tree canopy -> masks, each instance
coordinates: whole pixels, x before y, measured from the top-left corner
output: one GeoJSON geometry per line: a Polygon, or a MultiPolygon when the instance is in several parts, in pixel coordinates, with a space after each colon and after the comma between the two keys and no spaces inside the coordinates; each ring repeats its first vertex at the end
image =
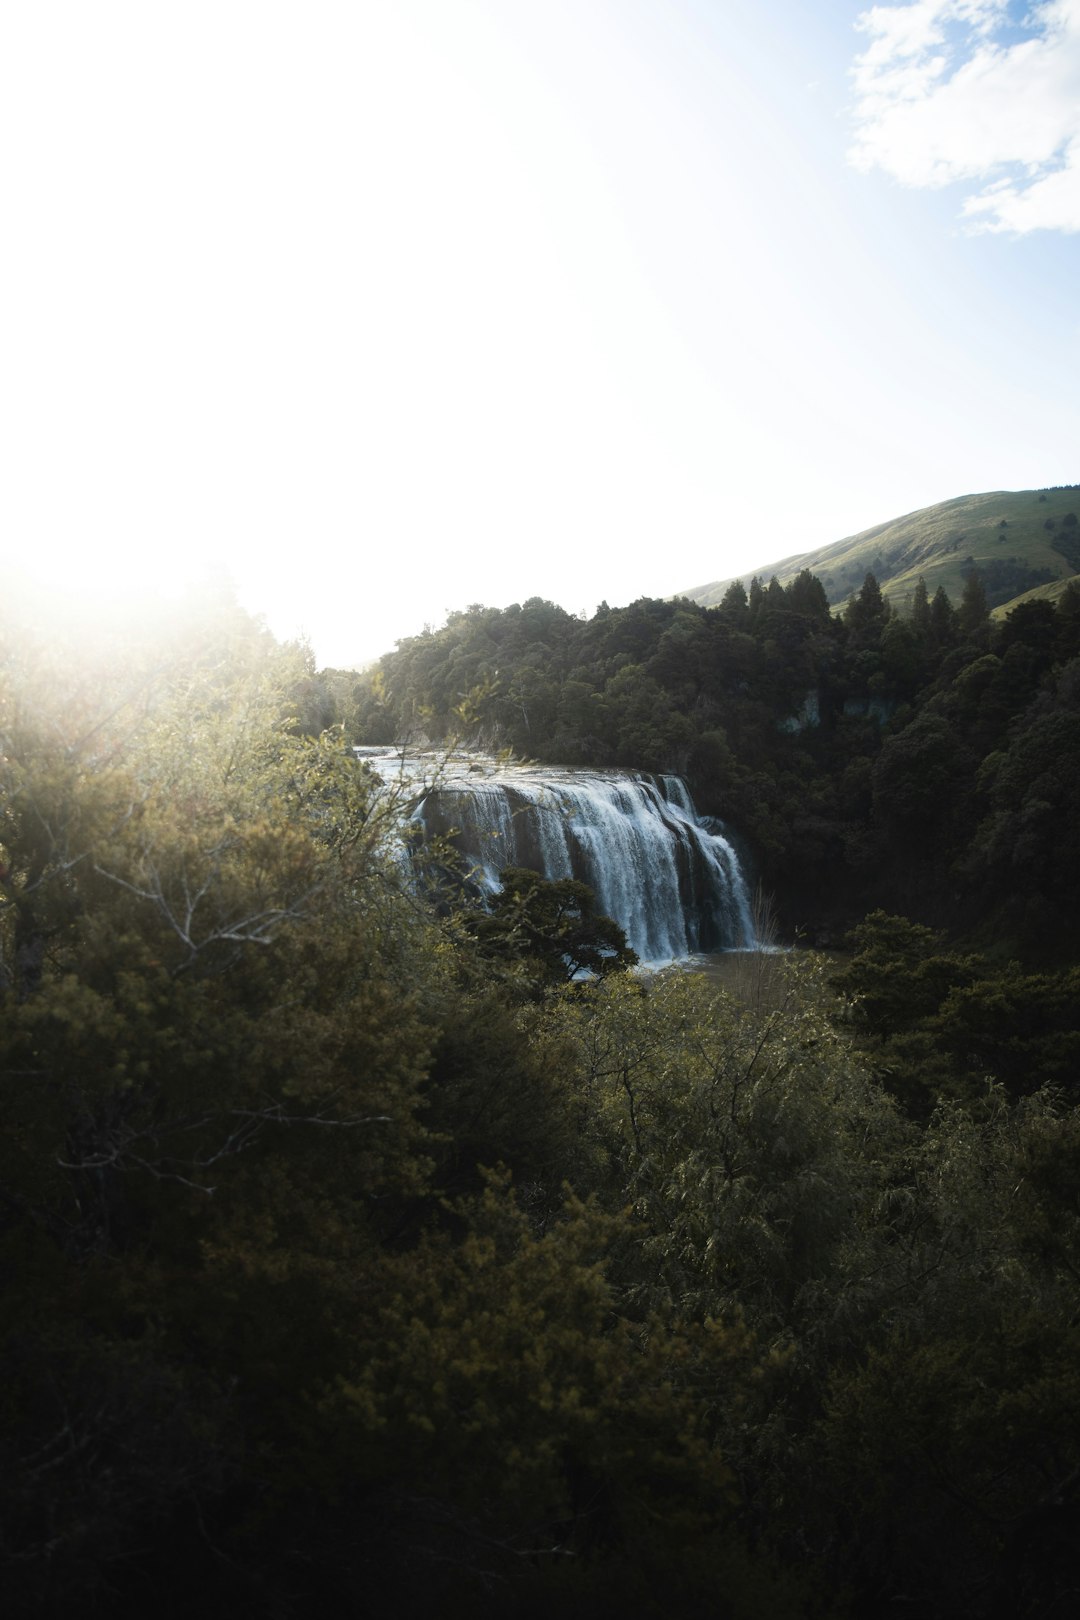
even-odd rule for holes
{"type": "Polygon", "coordinates": [[[1002,621],[989,621],[979,571],[971,568],[958,610],[940,588],[931,601],[922,581],[906,614],[891,609],[870,573],[840,615],[831,614],[820,582],[805,570],[788,584],[734,584],[716,608],[648,598],[580,620],[539,599],[501,610],[475,606],[438,629],[402,642],[367,678],[326,686],[326,704],[358,743],[412,736],[439,742],[453,737],[550,763],[619,766],[685,775],[699,809],[739,829],[754,876],[776,895],[786,930],[834,942],[869,909],[880,908],[934,926],[983,931],[1028,955],[1074,953],[1071,908],[1080,904],[1069,833],[1068,732],[1080,638],[1076,593],[1020,604],[1002,621]]]}
{"type": "Polygon", "coordinates": [[[143,1610],[174,1614],[645,1614],[852,1620],[894,1608],[932,1620],[1049,1616],[1072,1594],[1080,1455],[1075,968],[1022,947],[1066,931],[1078,645],[1073,604],[934,645],[934,605],[890,651],[891,615],[853,641],[807,579],[706,609],[644,601],[581,622],[538,600],[499,614],[477,607],[401,649],[370,681],[329,677],[222,599],[195,605],[184,623],[65,653],[7,614],[0,660],[0,1084],[0,1563],[10,1612],[54,1618],[143,1610]],[[404,836],[414,788],[390,789],[351,752],[358,727],[448,729],[455,722],[583,756],[645,746],[661,766],[685,756],[710,809],[744,805],[758,857],[775,874],[807,865],[802,897],[826,888],[894,896],[934,875],[971,927],[961,942],[924,908],[866,915],[834,989],[814,954],[777,955],[729,989],[696,972],[637,976],[618,921],[599,916],[586,886],[510,869],[490,906],[426,880],[427,852],[404,836]],[[1007,918],[1018,966],[974,935],[1007,918]]]}

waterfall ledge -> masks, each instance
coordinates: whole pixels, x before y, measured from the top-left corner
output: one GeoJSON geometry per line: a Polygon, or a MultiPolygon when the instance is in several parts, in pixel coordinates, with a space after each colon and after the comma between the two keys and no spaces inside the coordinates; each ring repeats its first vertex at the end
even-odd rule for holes
{"type": "Polygon", "coordinates": [[[437,767],[435,780],[412,815],[426,838],[445,837],[456,847],[473,882],[488,893],[499,889],[499,873],[509,865],[533,870],[549,880],[576,878],[594,889],[598,911],[617,920],[642,963],[657,964],[712,950],[754,948],[755,940],[747,887],[733,846],[699,819],[682,778],[616,770],[576,770],[513,764],[473,755],[437,761],[409,760],[393,750],[358,750],[382,775],[415,774],[437,767]]]}

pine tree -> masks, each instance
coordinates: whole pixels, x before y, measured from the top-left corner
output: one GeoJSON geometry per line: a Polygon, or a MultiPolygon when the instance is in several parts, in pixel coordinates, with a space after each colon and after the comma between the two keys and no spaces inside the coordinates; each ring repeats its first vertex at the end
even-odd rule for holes
{"type": "Polygon", "coordinates": [[[964,635],[970,639],[976,638],[987,629],[989,618],[989,610],[985,591],[980,574],[976,568],[972,568],[966,573],[964,589],[958,614],[959,627],[964,635]]]}
{"type": "Polygon", "coordinates": [[[956,612],[943,586],[939,585],[930,604],[930,635],[932,646],[940,652],[956,644],[958,634],[958,625],[956,612]]]}
{"type": "Polygon", "coordinates": [[[912,598],[911,617],[912,629],[920,639],[928,639],[931,631],[931,620],[929,594],[924,576],[919,575],[912,598]]]}
{"type": "Polygon", "coordinates": [[[741,580],[735,580],[727,588],[719,604],[719,610],[725,620],[732,628],[743,630],[747,627],[748,613],[748,600],[746,591],[741,580]]]}
{"type": "Polygon", "coordinates": [[[844,621],[849,637],[849,645],[855,650],[877,647],[883,629],[891,615],[891,608],[884,598],[875,574],[868,572],[858,593],[850,600],[844,613],[844,621]]]}

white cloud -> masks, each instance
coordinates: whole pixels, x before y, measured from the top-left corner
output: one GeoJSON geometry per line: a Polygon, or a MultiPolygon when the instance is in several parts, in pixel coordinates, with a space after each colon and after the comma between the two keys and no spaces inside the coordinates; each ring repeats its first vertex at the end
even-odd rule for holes
{"type": "Polygon", "coordinates": [[[907,186],[939,187],[959,182],[980,183],[962,204],[962,214],[976,229],[1025,233],[1038,229],[1080,232],[1080,0],[1045,0],[1016,20],[1006,0],[915,0],[911,4],[875,6],[856,21],[870,43],[854,64],[856,138],[851,157],[859,170],[882,169],[907,186]]]}

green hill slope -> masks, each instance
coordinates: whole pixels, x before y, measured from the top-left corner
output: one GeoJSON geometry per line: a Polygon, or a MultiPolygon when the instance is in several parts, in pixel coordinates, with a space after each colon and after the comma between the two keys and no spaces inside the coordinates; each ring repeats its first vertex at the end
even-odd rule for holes
{"type": "MultiPolygon", "coordinates": [[[[902,611],[922,574],[932,596],[940,584],[955,602],[962,596],[965,572],[973,565],[979,569],[991,608],[1001,606],[1028,592],[1048,590],[1080,571],[1080,485],[1015,492],[1003,491],[963,496],[902,516],[817,550],[768,563],[753,571],[765,582],[774,575],[784,584],[805,568],[821,578],[831,605],[841,605],[862,583],[868,570],[874,573],[886,597],[902,611]]],[[[733,581],[729,578],[679,593],[705,606],[715,605],[733,581]]]]}

